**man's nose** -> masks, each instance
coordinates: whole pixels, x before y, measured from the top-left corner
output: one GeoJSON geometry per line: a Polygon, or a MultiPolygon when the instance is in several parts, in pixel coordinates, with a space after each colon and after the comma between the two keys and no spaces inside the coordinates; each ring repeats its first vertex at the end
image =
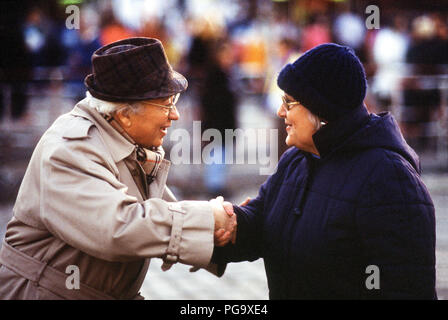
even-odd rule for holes
{"type": "Polygon", "coordinates": [[[180,117],[180,115],[176,107],[174,107],[174,108],[170,110],[169,117],[170,120],[174,120],[175,121],[179,119],[180,117]]]}

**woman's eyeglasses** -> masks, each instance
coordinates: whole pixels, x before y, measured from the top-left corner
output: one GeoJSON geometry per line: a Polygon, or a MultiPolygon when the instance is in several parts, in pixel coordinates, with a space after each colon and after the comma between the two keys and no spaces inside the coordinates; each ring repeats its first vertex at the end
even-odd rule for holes
{"type": "Polygon", "coordinates": [[[282,96],[282,106],[286,112],[287,111],[288,111],[293,107],[297,105],[300,105],[300,102],[294,101],[288,101],[286,97],[284,96],[282,96]]]}

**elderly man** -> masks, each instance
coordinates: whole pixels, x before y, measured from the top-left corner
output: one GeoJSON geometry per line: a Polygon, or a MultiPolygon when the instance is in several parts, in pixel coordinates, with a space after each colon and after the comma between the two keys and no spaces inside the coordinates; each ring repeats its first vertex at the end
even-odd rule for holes
{"type": "Polygon", "coordinates": [[[0,299],[140,299],[139,291],[146,274],[150,257],[164,258],[164,270],[177,261],[197,267],[208,267],[215,243],[222,245],[228,241],[235,225],[235,216],[225,213],[219,200],[175,202],[175,198],[165,184],[170,164],[165,158],[161,145],[171,123],[179,118],[175,105],[178,94],[187,88],[187,80],[181,75],[171,69],[160,40],[146,38],[130,38],[110,44],[97,50],[92,57],[93,73],[86,77],[85,84],[89,92],[84,100],[80,101],[71,112],[58,118],[42,137],[34,152],[23,180],[14,209],[14,216],[8,225],[4,242],[0,254],[0,299]]]}

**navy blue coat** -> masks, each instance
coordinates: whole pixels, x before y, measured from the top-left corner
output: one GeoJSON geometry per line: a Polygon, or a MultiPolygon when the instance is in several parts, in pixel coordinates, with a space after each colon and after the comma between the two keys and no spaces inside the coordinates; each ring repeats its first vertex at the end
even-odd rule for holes
{"type": "Polygon", "coordinates": [[[312,136],[321,158],[292,147],[280,159],[277,170],[260,188],[258,196],[244,207],[233,206],[237,215],[238,227],[236,244],[215,249],[212,261],[220,263],[233,262],[264,258],[270,299],[435,299],[435,219],[433,202],[420,176],[421,171],[417,155],[406,143],[401,134],[396,122],[390,113],[369,114],[363,106],[351,114],[333,123],[327,124],[312,136]],[[379,269],[379,282],[375,282],[369,268],[372,264],[379,269]],[[379,284],[379,289],[367,289],[366,283],[379,284]]]}

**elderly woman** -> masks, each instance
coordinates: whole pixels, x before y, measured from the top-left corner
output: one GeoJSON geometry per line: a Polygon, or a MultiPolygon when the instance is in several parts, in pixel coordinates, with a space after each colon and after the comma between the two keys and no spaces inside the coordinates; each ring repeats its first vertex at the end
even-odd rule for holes
{"type": "Polygon", "coordinates": [[[58,118],[45,133],[36,147],[24,177],[14,208],[14,216],[8,225],[4,242],[0,252],[0,299],[141,299],[139,291],[147,272],[150,258],[164,258],[163,270],[168,269],[173,263],[180,262],[199,267],[208,267],[215,243],[222,244],[228,240],[233,229],[232,218],[226,214],[220,203],[204,201],[177,201],[166,186],[170,162],[164,159],[163,139],[172,123],[180,118],[175,105],[178,95],[187,88],[187,80],[170,67],[160,40],[147,38],[131,38],[112,43],[97,50],[92,57],[93,73],[87,76],[85,83],[89,92],[86,98],[78,103],[71,112],[58,118]]]}
{"type": "Polygon", "coordinates": [[[291,147],[280,159],[277,170],[261,187],[257,197],[244,206],[234,206],[238,222],[236,244],[215,249],[213,261],[221,263],[264,258],[268,282],[270,299],[435,299],[435,222],[433,201],[420,177],[421,170],[417,155],[405,142],[391,113],[369,114],[363,103],[366,91],[366,81],[363,66],[350,48],[332,44],[324,44],[308,51],[292,64],[285,65],[278,78],[278,85],[284,91],[283,102],[277,113],[285,122],[287,134],[286,143],[291,147]]]}

